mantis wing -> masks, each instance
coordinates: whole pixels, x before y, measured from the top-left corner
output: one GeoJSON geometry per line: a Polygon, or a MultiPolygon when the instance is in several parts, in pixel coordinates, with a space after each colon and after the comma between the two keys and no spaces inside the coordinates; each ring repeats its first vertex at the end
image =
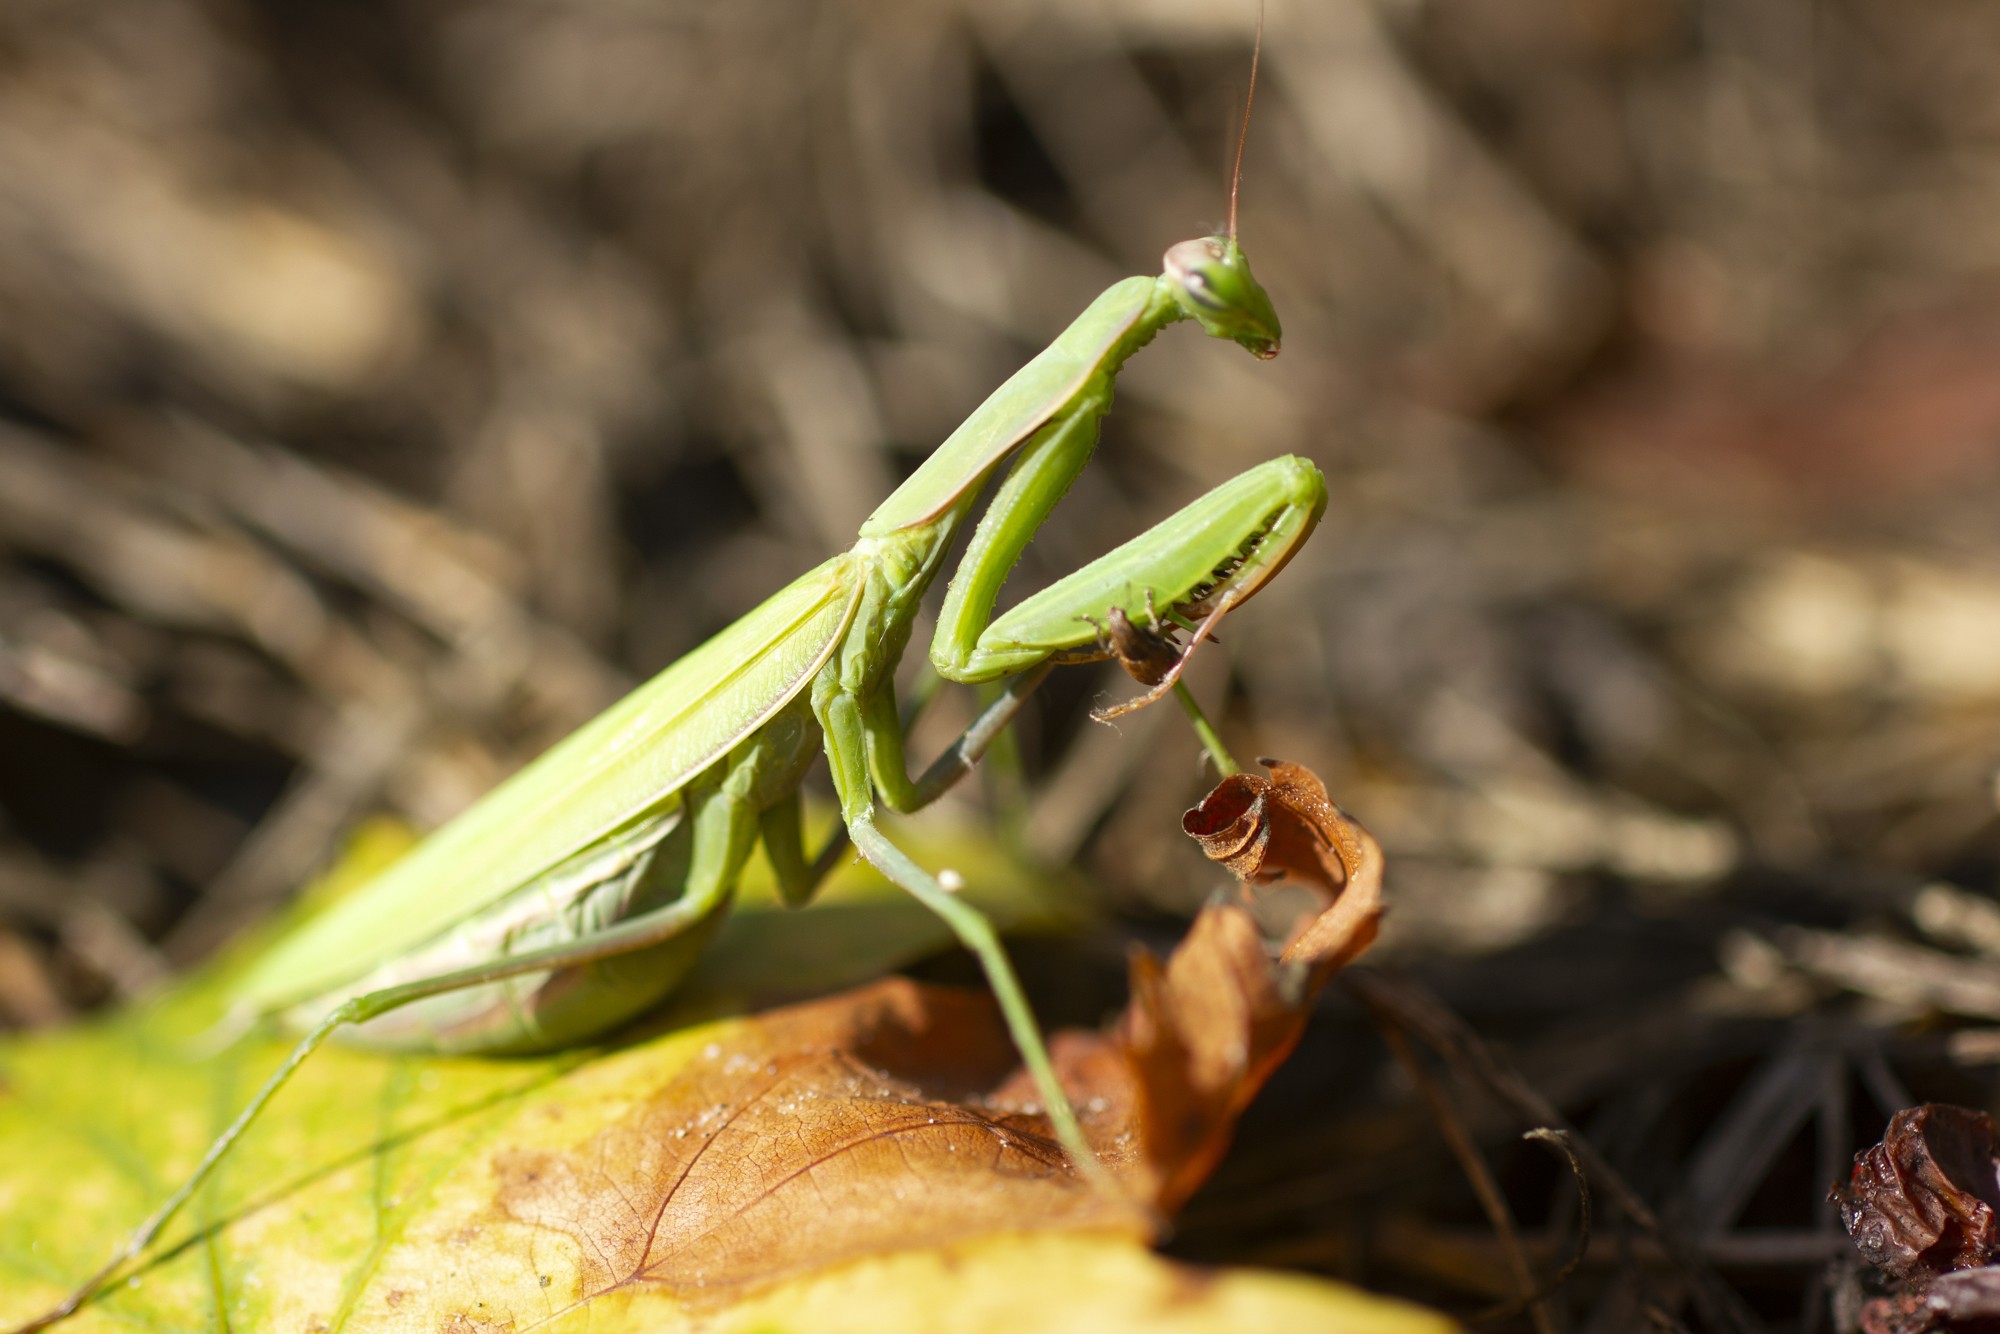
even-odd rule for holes
{"type": "Polygon", "coordinates": [[[264,1013],[325,992],[424,942],[640,817],[669,807],[683,786],[790,702],[828,659],[853,615],[862,588],[849,552],[809,572],[646,683],[494,789],[360,891],[271,948],[238,986],[238,1000],[264,1013]]]}

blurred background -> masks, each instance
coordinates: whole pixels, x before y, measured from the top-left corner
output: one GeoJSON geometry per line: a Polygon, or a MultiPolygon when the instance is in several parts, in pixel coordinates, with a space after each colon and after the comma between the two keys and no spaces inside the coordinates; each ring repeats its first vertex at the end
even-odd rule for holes
{"type": "MultiPolygon", "coordinates": [[[[2000,228],[2000,9],[1968,0],[1270,0],[1240,232],[1287,328],[1276,363],[1173,329],[1129,365],[1098,457],[1020,567],[1016,591],[1067,571],[1250,463],[1295,451],[1327,470],[1332,505],[1309,547],[1190,670],[1240,751],[1308,762],[1388,849],[1393,916],[1374,964],[1431,987],[1576,1123],[1679,1239],[1671,1247],[1602,1198],[1591,1253],[1560,1296],[1499,1329],[1851,1329],[1859,1281],[1823,1194],[1897,1106],[1929,1096],[1992,1105],[2000,1056],[2000,828],[2000,228]]],[[[1256,19],[1254,0],[491,1],[483,4],[101,0],[6,6],[0,40],[0,1026],[34,1029],[155,989],[283,901],[372,812],[429,824],[835,549],[919,458],[1108,283],[1222,222],[1256,19]]],[[[1495,1232],[1361,1007],[1339,992],[1172,1243],[1183,1257],[1333,1273],[1471,1313],[1518,1292],[1495,1232]]],[[[1132,689],[1105,669],[1062,672],[987,793],[1030,858],[1085,869],[1108,913],[1093,938],[1061,947],[1102,985],[1043,1003],[1088,1023],[1117,998],[1126,944],[1165,941],[1219,881],[1175,823],[1206,785],[1193,742],[1171,707],[1096,727],[1084,711],[1132,689]]],[[[1419,1057],[1499,1174],[1536,1273],[1551,1275],[1574,1246],[1570,1174],[1452,1063],[1419,1057]]],[[[922,723],[925,754],[971,715],[952,690],[922,723]]]]}

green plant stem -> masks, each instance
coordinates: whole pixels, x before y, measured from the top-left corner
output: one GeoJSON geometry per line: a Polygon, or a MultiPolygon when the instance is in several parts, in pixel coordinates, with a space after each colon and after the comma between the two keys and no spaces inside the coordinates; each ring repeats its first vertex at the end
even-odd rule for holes
{"type": "Polygon", "coordinates": [[[1240,768],[1222,742],[1214,728],[1183,682],[1176,680],[1173,690],[1208,754],[1221,776],[1226,777],[1240,772],[1240,768]]]}

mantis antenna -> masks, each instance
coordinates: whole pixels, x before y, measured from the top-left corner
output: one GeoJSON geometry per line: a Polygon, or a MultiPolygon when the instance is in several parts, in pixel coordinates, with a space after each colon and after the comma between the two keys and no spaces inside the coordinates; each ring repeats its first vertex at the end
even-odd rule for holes
{"type": "MultiPolygon", "coordinates": [[[[1187,713],[1206,750],[1224,776],[1238,772],[1238,766],[1223,745],[1213,727],[1181,679],[1184,668],[1204,639],[1210,639],[1213,626],[1241,599],[1234,588],[1222,596],[1194,630],[1192,637],[1163,675],[1150,680],[1151,689],[1139,697],[1111,707],[1092,711],[1092,718],[1102,723],[1150,704],[1171,690],[1187,713]]],[[[1259,2],[1249,79],[1230,180],[1227,237],[1232,249],[1237,241],[1239,196],[1247,134],[1253,106],[1265,17],[1264,4],[1259,2]]],[[[1127,661],[1126,670],[1142,680],[1147,680],[1127,661]]]]}
{"type": "Polygon", "coordinates": [[[1227,228],[1227,236],[1232,241],[1237,240],[1238,202],[1247,134],[1253,104],[1260,56],[1265,14],[1263,6],[1260,2],[1253,43],[1253,53],[1244,111],[1240,127],[1230,185],[1227,228]]]}

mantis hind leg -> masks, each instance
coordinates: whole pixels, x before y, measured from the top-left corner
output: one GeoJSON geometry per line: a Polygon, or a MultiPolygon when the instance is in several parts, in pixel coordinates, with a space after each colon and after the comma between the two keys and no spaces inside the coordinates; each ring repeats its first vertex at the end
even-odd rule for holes
{"type": "Polygon", "coordinates": [[[1081,1176],[1097,1187],[1117,1196],[1119,1188],[1084,1136],[1073,1107],[1056,1074],[1040,1028],[995,929],[985,915],[944,889],[939,882],[880,832],[870,817],[850,822],[848,829],[858,851],[882,874],[935,912],[979,963],[1000,1008],[1004,1024],[1040,1096],[1053,1130],[1081,1176]]]}
{"type": "Polygon", "coordinates": [[[680,791],[677,806],[619,835],[520,889],[440,942],[398,961],[348,990],[373,991],[421,978],[480,968],[489,960],[506,966],[506,973],[463,990],[451,989],[370,1023],[358,1036],[365,1045],[429,1052],[523,1054],[585,1044],[652,1007],[679,984],[721,920],[768,810],[794,796],[803,770],[819,754],[819,734],[803,701],[777,715],[680,791]],[[617,941],[615,947],[590,951],[574,965],[539,969],[511,966],[521,958],[560,957],[570,942],[617,941]]]}
{"type": "MultiPolygon", "coordinates": [[[[492,922],[476,918],[431,946],[392,962],[349,990],[373,994],[394,991],[404,983],[439,977],[466,978],[462,984],[411,997],[363,1021],[346,1041],[381,1050],[455,1054],[522,1055],[586,1043],[652,1007],[679,983],[719,924],[758,828],[758,812],[726,777],[697,782],[683,793],[683,806],[661,818],[669,823],[664,833],[638,835],[648,846],[630,858],[603,857],[557,871],[516,893],[522,906],[497,910],[492,922]],[[580,945],[586,956],[572,964],[531,968],[523,960],[561,958],[580,945]],[[618,946],[599,951],[595,943],[610,940],[618,946]],[[481,976],[497,965],[505,972],[481,976]]],[[[323,1003],[305,1009],[302,1028],[327,1009],[323,1003]]]]}

